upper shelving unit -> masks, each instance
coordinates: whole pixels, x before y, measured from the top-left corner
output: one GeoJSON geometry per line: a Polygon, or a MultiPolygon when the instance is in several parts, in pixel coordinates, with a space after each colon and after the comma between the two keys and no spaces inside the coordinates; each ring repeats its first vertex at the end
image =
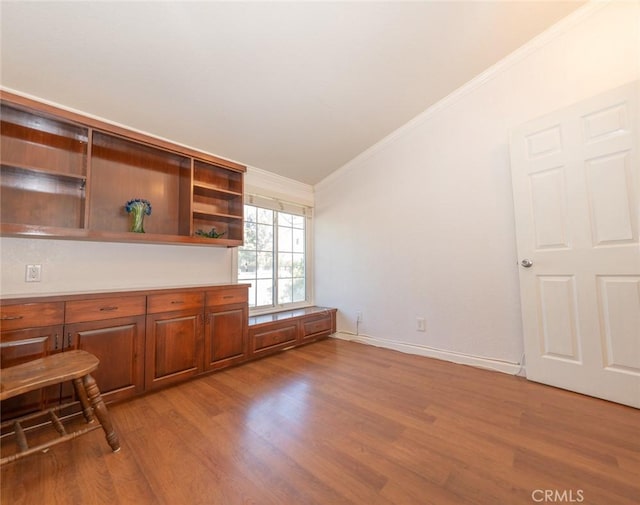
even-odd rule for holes
{"type": "Polygon", "coordinates": [[[47,105],[6,92],[0,92],[1,105],[0,186],[0,234],[7,236],[43,237],[132,242],[171,243],[226,246],[240,246],[243,239],[243,177],[246,167],[214,156],[47,105]],[[125,202],[135,198],[147,199],[152,205],[152,213],[144,220],[145,233],[129,232],[131,217],[125,211],[125,202]],[[218,239],[203,235],[210,234],[213,228],[218,239]]]}

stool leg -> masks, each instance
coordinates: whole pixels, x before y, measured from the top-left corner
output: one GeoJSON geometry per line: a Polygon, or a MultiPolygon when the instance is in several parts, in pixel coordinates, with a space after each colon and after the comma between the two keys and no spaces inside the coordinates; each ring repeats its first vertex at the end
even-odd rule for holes
{"type": "Polygon", "coordinates": [[[81,379],[77,378],[72,380],[76,394],[81,404],[84,417],[87,423],[90,423],[94,421],[90,404],[84,387],[81,379]]]}
{"type": "Polygon", "coordinates": [[[109,414],[103,401],[98,387],[95,381],[91,375],[88,374],[83,377],[83,384],[92,407],[95,414],[101,424],[106,436],[107,441],[114,452],[118,452],[120,449],[119,441],[112,424],[109,414]]]}

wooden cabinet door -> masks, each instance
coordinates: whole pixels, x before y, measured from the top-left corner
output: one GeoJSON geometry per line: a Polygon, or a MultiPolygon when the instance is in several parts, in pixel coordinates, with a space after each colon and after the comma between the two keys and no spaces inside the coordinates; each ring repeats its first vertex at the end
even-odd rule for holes
{"type": "Polygon", "coordinates": [[[142,392],[144,385],[144,350],[145,320],[144,316],[134,316],[121,318],[70,324],[65,326],[66,344],[65,350],[70,349],[81,349],[95,355],[101,361],[98,369],[92,374],[95,379],[105,401],[114,401],[130,397],[142,392]]]}
{"type": "Polygon", "coordinates": [[[205,328],[205,370],[220,368],[242,361],[248,356],[248,346],[246,325],[247,319],[246,307],[218,311],[208,311],[205,328]]]}
{"type": "MultiPolygon", "coordinates": [[[[0,368],[5,368],[44,357],[54,352],[57,344],[61,347],[63,331],[62,325],[56,325],[47,327],[23,329],[24,330],[7,331],[0,333],[0,368]]],[[[3,421],[34,411],[39,410],[58,404],[60,396],[60,386],[56,385],[40,390],[29,392],[0,402],[0,409],[3,421]]]]}
{"type": "Polygon", "coordinates": [[[202,371],[202,310],[190,310],[167,313],[161,313],[148,315],[146,320],[145,389],[154,389],[161,386],[181,381],[202,371]]]}

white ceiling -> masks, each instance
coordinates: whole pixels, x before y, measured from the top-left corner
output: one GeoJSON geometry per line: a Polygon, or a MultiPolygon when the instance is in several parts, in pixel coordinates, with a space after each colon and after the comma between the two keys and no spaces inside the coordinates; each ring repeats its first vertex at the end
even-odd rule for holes
{"type": "Polygon", "coordinates": [[[208,152],[310,184],[314,184],[581,5],[584,2],[537,1],[358,2],[8,2],[1,3],[1,86],[64,105],[208,152]]]}

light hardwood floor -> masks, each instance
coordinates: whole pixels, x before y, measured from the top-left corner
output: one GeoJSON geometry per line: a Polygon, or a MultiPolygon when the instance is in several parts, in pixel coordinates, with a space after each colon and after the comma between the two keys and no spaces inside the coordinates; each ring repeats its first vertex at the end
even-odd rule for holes
{"type": "Polygon", "coordinates": [[[121,453],[112,454],[100,430],[42,453],[5,466],[2,470],[2,504],[47,505],[51,504],[284,505],[312,504],[415,505],[479,504],[496,505],[551,503],[549,491],[556,502],[604,505],[637,504],[640,497],[640,411],[634,409],[533,383],[525,379],[339,340],[329,339],[108,407],[122,444],[121,453]]]}

